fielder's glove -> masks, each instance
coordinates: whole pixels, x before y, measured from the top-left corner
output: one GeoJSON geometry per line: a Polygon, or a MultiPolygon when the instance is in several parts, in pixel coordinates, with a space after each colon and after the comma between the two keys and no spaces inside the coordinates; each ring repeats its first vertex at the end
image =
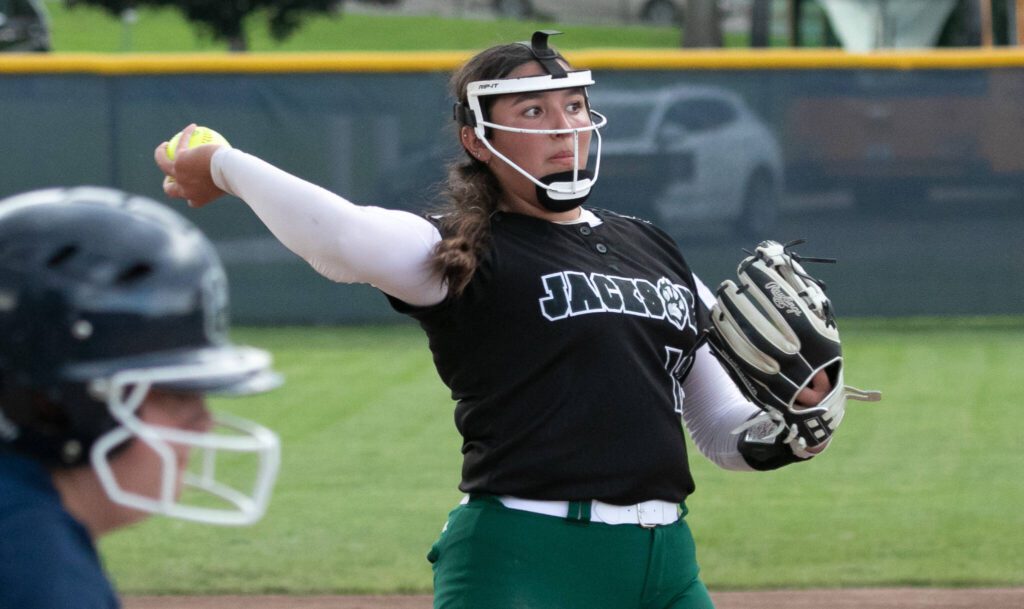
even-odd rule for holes
{"type": "Polygon", "coordinates": [[[779,435],[798,457],[807,458],[813,454],[805,449],[820,445],[829,439],[843,418],[846,398],[877,402],[882,394],[844,386],[842,351],[830,301],[825,295],[823,282],[808,275],[799,261],[830,262],[834,260],[801,257],[790,249],[801,241],[783,244],[765,240],[737,268],[739,285],[728,279],[718,289],[716,302],[712,308],[708,339],[714,353],[745,395],[764,412],[733,432],[754,434],[758,442],[777,440],[779,435]],[[808,407],[797,404],[797,396],[819,371],[827,373],[832,389],[818,405],[808,407]],[[766,426],[774,427],[766,434],[766,426]]]}

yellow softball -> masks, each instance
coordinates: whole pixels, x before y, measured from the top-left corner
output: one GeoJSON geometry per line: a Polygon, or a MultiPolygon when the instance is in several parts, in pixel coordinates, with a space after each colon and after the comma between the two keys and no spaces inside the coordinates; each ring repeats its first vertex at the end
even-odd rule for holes
{"type": "MultiPolygon", "coordinates": [[[[206,127],[198,126],[193,131],[187,143],[187,148],[191,148],[202,145],[211,144],[216,144],[230,147],[230,143],[220,134],[212,129],[206,127]]],[[[180,131],[169,141],[166,149],[167,157],[173,161],[182,133],[180,131]]]]}

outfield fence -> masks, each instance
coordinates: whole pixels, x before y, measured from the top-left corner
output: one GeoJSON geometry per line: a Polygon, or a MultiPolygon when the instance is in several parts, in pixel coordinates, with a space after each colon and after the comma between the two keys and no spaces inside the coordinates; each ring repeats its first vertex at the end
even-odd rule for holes
{"type": "MultiPolygon", "coordinates": [[[[610,118],[594,205],[649,218],[672,234],[699,275],[713,285],[730,274],[746,248],[763,238],[807,239],[806,254],[838,257],[840,265],[820,269],[842,316],[1024,314],[1024,50],[949,50],[849,54],[838,51],[771,49],[760,51],[580,51],[567,54],[574,65],[595,70],[592,104],[610,118]]],[[[448,73],[469,55],[461,52],[230,55],[0,55],[0,197],[41,187],[86,184],[109,185],[163,199],[152,149],[192,120],[223,132],[234,145],[359,203],[421,211],[432,205],[448,159],[457,157],[446,85],[448,73]]],[[[236,322],[288,324],[373,322],[399,320],[373,288],[332,284],[284,249],[239,201],[227,201],[187,214],[214,239],[229,270],[236,322]]]]}

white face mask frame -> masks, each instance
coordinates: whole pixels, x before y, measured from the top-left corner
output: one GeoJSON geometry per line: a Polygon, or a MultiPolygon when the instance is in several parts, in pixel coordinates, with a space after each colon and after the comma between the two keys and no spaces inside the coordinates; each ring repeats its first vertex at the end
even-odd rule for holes
{"type": "Polygon", "coordinates": [[[604,115],[588,108],[592,123],[584,127],[557,129],[535,129],[517,128],[485,121],[480,97],[520,93],[550,91],[579,88],[583,89],[595,83],[589,70],[568,72],[563,79],[548,75],[471,82],[467,86],[467,102],[474,121],[474,133],[482,141],[489,151],[537,186],[547,191],[550,198],[556,200],[569,200],[587,195],[596,182],[599,174],[602,142],[599,129],[605,126],[607,119],[604,115]],[[573,135],[573,168],[571,181],[547,184],[529,173],[496,149],[486,137],[487,128],[516,133],[544,135],[569,134],[573,135]],[[580,179],[580,161],[579,138],[581,133],[593,131],[597,137],[597,147],[593,176],[580,179]]]}
{"type": "Polygon", "coordinates": [[[91,463],[105,491],[113,502],[138,510],[190,521],[219,525],[248,525],[257,522],[265,513],[280,464],[280,441],[273,431],[248,420],[222,414],[213,417],[214,426],[234,430],[235,435],[190,431],[148,424],[138,418],[137,412],[153,386],[165,383],[211,379],[231,374],[257,373],[269,368],[269,354],[253,350],[228,370],[205,364],[161,367],[126,370],[91,382],[90,391],[104,398],[111,414],[121,424],[97,439],[91,450],[91,463]],[[162,461],[158,496],[150,497],[122,489],[110,465],[110,452],[131,439],[144,442],[162,461]],[[183,485],[212,495],[231,506],[225,508],[184,505],[177,496],[177,458],[170,444],[176,444],[200,450],[201,465],[199,473],[185,471],[183,485]],[[216,456],[218,451],[254,455],[258,467],[248,493],[216,481],[216,456]]]}

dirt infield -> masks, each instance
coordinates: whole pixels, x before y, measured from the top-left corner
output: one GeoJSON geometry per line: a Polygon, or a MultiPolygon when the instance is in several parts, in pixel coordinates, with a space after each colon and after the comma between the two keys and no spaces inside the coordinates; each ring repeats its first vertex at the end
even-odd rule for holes
{"type": "MultiPolygon", "coordinates": [[[[798,591],[785,590],[711,593],[718,609],[1024,609],[1024,588],[977,589],[884,588],[879,589],[802,590],[798,591]]],[[[123,609],[431,609],[432,605],[430,596],[295,596],[270,595],[266,596],[146,597],[125,597],[123,609]]]]}

